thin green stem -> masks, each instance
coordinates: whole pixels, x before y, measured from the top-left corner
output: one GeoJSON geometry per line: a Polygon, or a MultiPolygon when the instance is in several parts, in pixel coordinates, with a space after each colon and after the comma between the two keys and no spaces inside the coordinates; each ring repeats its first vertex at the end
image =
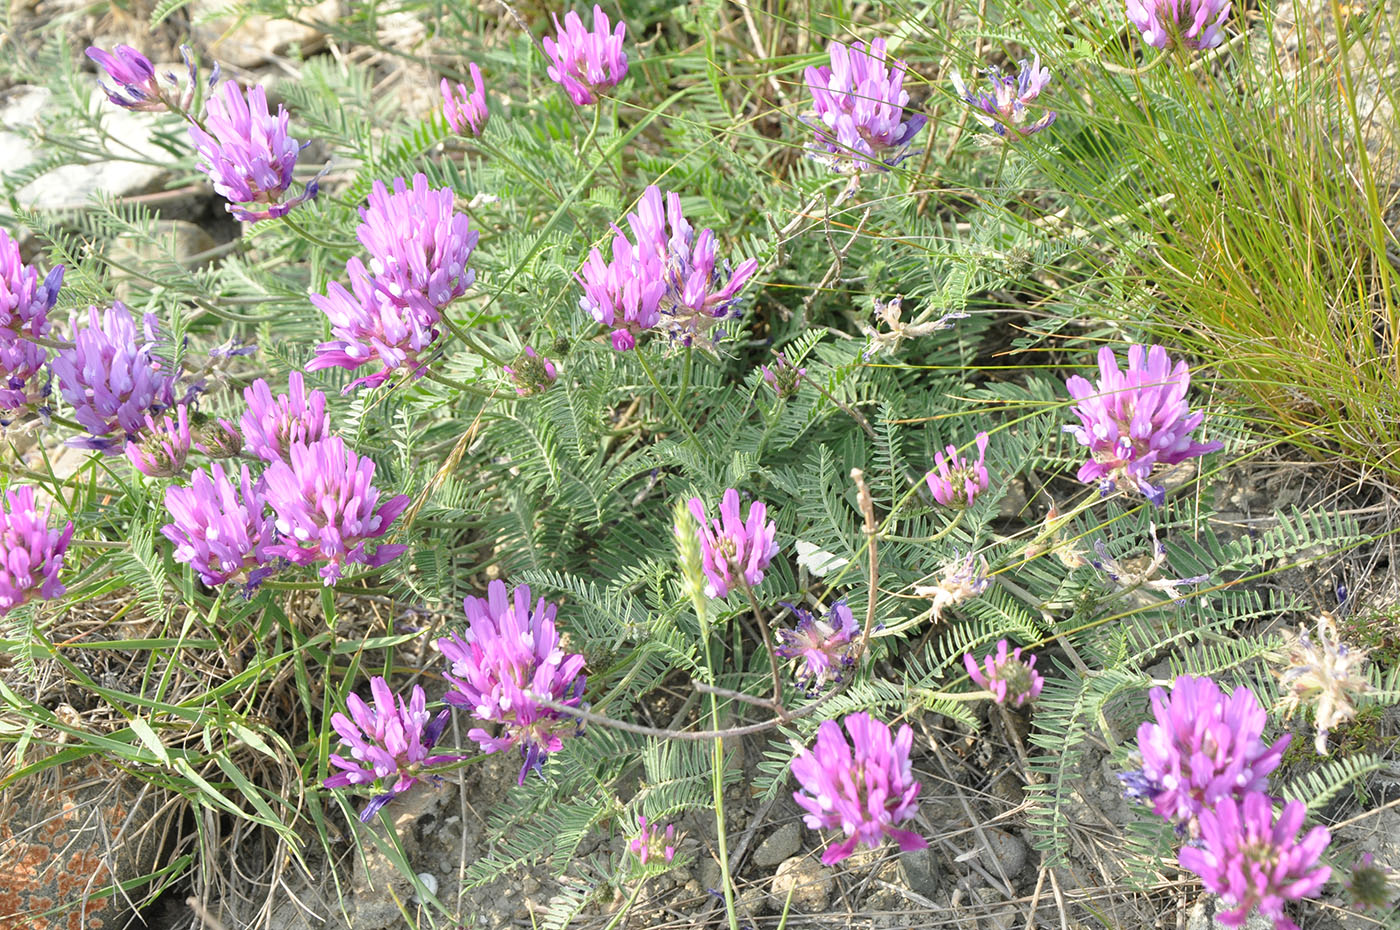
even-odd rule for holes
{"type": "Polygon", "coordinates": [[[645,883],[644,881],[638,881],[635,887],[627,900],[604,928],[604,930],[613,930],[627,915],[636,902],[645,883]]]}
{"type": "Polygon", "coordinates": [[[705,450],[697,435],[679,411],[670,393],[662,389],[650,365],[642,348],[638,345],[634,351],[643,370],[656,392],[662,399],[681,428],[688,436],[695,447],[696,451],[703,455],[705,450]]]}
{"type": "MultiPolygon", "coordinates": [[[[730,930],[739,930],[728,859],[727,840],[724,811],[724,765],[723,738],[717,738],[713,741],[711,762],[712,774],[712,789],[723,896],[730,930]]],[[[699,623],[706,667],[712,680],[717,680],[717,675],[711,647],[711,629],[708,620],[708,605],[701,591],[692,590],[692,600],[699,623]]],[[[719,704],[717,695],[711,693],[709,697],[712,730],[720,730],[719,704]]]]}
{"type": "Polygon", "coordinates": [[[292,219],[292,213],[288,212],[282,218],[287,226],[297,233],[300,237],[332,251],[341,251],[353,247],[355,243],[334,243],[324,239],[312,233],[292,219]]]}
{"type": "Polygon", "coordinates": [[[497,394],[493,391],[488,391],[480,387],[453,379],[434,371],[431,367],[424,368],[424,376],[428,379],[465,393],[487,398],[494,398],[497,394]]]}
{"type": "Polygon", "coordinates": [[[763,645],[769,659],[774,690],[773,703],[779,715],[785,715],[782,706],[782,697],[783,693],[781,672],[773,638],[764,615],[753,591],[742,571],[736,571],[739,582],[749,602],[753,614],[758,624],[763,641],[763,645]]]}
{"type": "Polygon", "coordinates": [[[443,321],[456,338],[460,339],[478,355],[498,366],[504,367],[506,362],[480,344],[471,334],[456,323],[444,313],[442,317],[443,321]]]}

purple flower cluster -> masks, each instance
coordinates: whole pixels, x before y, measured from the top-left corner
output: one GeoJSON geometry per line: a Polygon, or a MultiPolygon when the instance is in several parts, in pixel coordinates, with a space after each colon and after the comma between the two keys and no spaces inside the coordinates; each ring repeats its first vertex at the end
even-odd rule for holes
{"type": "Polygon", "coordinates": [[[663,329],[678,343],[689,346],[699,337],[718,338],[724,330],[708,337],[709,330],[741,312],[739,292],[758,267],[752,258],[731,271],[729,263],[717,260],[715,235],[711,229],[694,230],[684,216],[678,194],[647,187],[635,212],[626,217],[636,243],[634,247],[622,230],[614,228],[611,263],[594,247],[577,278],[586,292],[579,305],[602,324],[613,328],[612,345],[620,351],[633,348],[637,334],[657,326],[663,329]]]}
{"type": "MultiPolygon", "coordinates": [[[[99,81],[100,87],[114,105],[130,110],[187,112],[193,104],[198,78],[198,70],[189,47],[183,45],[180,50],[187,70],[188,82],[183,92],[178,98],[170,95],[161,86],[154,67],[150,60],[139,51],[127,45],[118,45],[111,53],[92,45],[84,53],[106,72],[114,87],[99,81]]],[[[179,82],[174,73],[167,72],[162,76],[172,88],[178,89],[179,82]]],[[[217,81],[219,70],[216,65],[208,81],[211,87],[217,81]]]]}
{"type": "Polygon", "coordinates": [[[168,414],[158,421],[148,413],[145,418],[146,429],[126,444],[126,456],[140,472],[151,477],[171,477],[183,471],[192,443],[187,405],[177,405],[174,421],[168,414]]]}
{"type": "Polygon", "coordinates": [[[79,444],[111,453],[120,453],[128,440],[137,437],[146,426],[147,415],[164,410],[174,403],[174,379],[154,352],[159,337],[155,314],[145,314],[142,335],[138,336],[134,318],[123,304],[116,302],[104,312],[90,306],[84,326],[82,314],[75,319],[70,347],[59,350],[51,366],[63,398],[73,409],[73,416],[92,436],[79,444]]]}
{"type": "Polygon", "coordinates": [[[460,82],[454,86],[444,77],[441,82],[440,90],[443,101],[443,114],[449,126],[459,135],[480,136],[489,117],[482,74],[475,62],[468,64],[473,89],[469,91],[466,85],[460,82]]]}
{"type": "Polygon", "coordinates": [[[530,770],[542,771],[544,756],[562,749],[562,737],[578,731],[577,719],[540,703],[540,699],[564,706],[580,707],[586,683],[583,655],[564,653],[554,621],[558,606],[540,598],[532,607],[530,586],[520,584],[510,593],[500,579],[489,583],[486,599],[468,596],[464,604],[468,625],[465,632],[437,640],[452,669],[444,676],[452,687],[446,696],[447,703],[469,710],[476,719],[498,725],[495,735],[478,726],[467,734],[489,754],[518,745],[524,760],[519,779],[521,784],[530,770]]]}
{"type": "Polygon", "coordinates": [[[1149,46],[1161,49],[1172,47],[1201,50],[1214,48],[1224,41],[1224,23],[1231,10],[1232,0],[1126,0],[1126,11],[1128,19],[1142,34],[1143,39],[1149,46]]]}
{"type": "Polygon", "coordinates": [[[639,864],[645,866],[649,860],[659,857],[668,865],[673,861],[676,852],[674,824],[668,824],[662,832],[657,824],[650,823],[644,815],[638,815],[639,833],[628,842],[628,849],[638,860],[639,864]]]}
{"type": "Polygon", "coordinates": [[[848,839],[825,850],[821,861],[828,866],[851,855],[858,846],[877,848],[887,837],[894,840],[901,850],[924,849],[928,843],[916,833],[895,826],[915,815],[920,784],[913,777],[910,755],[914,733],[908,725],[902,725],[896,737],[891,735],[889,726],[862,712],[846,716],[844,723],[849,742],[836,720],[822,722],[813,748],[802,747],[791,763],[791,771],[803,790],[794,792],[794,800],[807,812],[804,819],[810,829],[840,829],[848,839]]]}
{"type": "Polygon", "coordinates": [[[798,617],[794,628],[778,630],[775,651],[779,657],[799,660],[797,679],[800,687],[811,695],[830,684],[842,682],[856,661],[856,651],[859,646],[860,627],[846,602],[840,599],[831,606],[825,619],[819,619],[812,612],[789,603],[782,603],[798,617]]]}
{"type": "Polygon", "coordinates": [[[64,564],[64,557],[75,528],[70,520],[61,531],[49,527],[50,507],[47,503],[40,510],[36,505],[34,489],[25,485],[8,490],[0,507],[0,618],[17,607],[33,599],[51,599],[63,596],[65,588],[59,578],[64,564]]]}
{"type": "Polygon", "coordinates": [[[964,655],[964,664],[973,682],[991,693],[996,703],[1006,706],[1020,707],[1032,702],[1039,696],[1044,684],[1044,679],[1035,669],[1036,656],[1030,656],[1023,660],[1021,647],[1017,647],[1008,651],[1009,643],[1005,638],[998,642],[996,652],[985,656],[981,668],[970,652],[964,655]]]}
{"type": "Polygon", "coordinates": [[[935,469],[927,474],[926,482],[935,500],[945,506],[963,508],[971,505],[977,496],[989,488],[989,475],[985,466],[985,454],[988,443],[988,434],[980,431],[975,438],[979,457],[974,461],[965,460],[959,453],[956,446],[951,444],[946,447],[947,458],[941,453],[935,453],[935,469]]]}
{"type": "Polygon", "coordinates": [[[885,39],[874,39],[867,52],[860,41],[850,46],[832,41],[828,47],[830,66],[808,67],[803,75],[813,98],[814,114],[810,121],[816,132],[817,150],[834,166],[848,171],[885,170],[912,155],[907,146],[927,122],[927,116],[907,112],[909,93],[903,87],[907,67],[902,60],[888,61],[885,39]]]}
{"type": "Polygon", "coordinates": [[[203,125],[191,123],[187,131],[201,158],[196,166],[210,178],[216,191],[228,201],[226,208],[238,221],[253,222],[284,216],[300,203],[315,197],[318,191],[318,180],[309,181],[301,194],[284,200],[293,180],[293,172],[298,155],[305,145],[289,135],[287,110],[280,104],[275,117],[269,111],[264,88],[256,85],[245,93],[231,80],[218,85],[206,104],[203,125]]]}
{"type": "Polygon", "coordinates": [[[18,245],[4,229],[0,229],[0,411],[18,409],[41,400],[47,389],[38,384],[38,377],[48,359],[48,351],[35,340],[43,339],[50,330],[49,313],[55,303],[61,286],[64,270],[63,265],[55,266],[41,282],[36,269],[22,262],[18,245]]]}
{"type": "Polygon", "coordinates": [[[579,106],[596,103],[598,92],[617,85],[628,73],[628,58],[622,47],[627,26],[620,21],[612,33],[609,19],[600,6],[594,5],[593,31],[586,30],[577,12],[568,11],[561,28],[557,15],[552,16],[558,37],[544,37],[542,45],[551,63],[547,69],[548,76],[562,86],[572,101],[579,106]]]}
{"type": "Polygon", "coordinates": [[[326,295],[312,295],[311,300],[330,319],[336,340],[320,344],[308,370],[336,367],[352,370],[376,360],[383,366],[379,371],[352,381],[347,391],[359,385],[379,386],[401,369],[420,377],[439,332],[443,309],[471,286],[476,272],[467,266],[479,238],[464,214],[455,212],[452,188],[430,188],[425,174],[417,174],[410,187],[401,177],[394,180],[391,194],[382,182],[375,182],[357,229],[357,238],[369,254],[368,268],[358,257],[346,262],[351,291],[333,281],[326,295]]]}
{"type": "Polygon", "coordinates": [[[1186,398],[1191,376],[1185,360],[1173,364],[1164,347],[1135,345],[1129,347],[1127,370],[1121,370],[1113,350],[1105,345],[1098,353],[1099,380],[1096,386],[1077,374],[1068,379],[1065,386],[1076,403],[1072,409],[1082,424],[1063,428],[1090,450],[1091,458],[1079,468],[1078,479],[1084,482],[1099,482],[1104,493],[1125,485],[1139,489],[1155,506],[1164,503],[1165,489],[1148,481],[1155,465],[1171,465],[1224,448],[1220,442],[1196,443],[1190,437],[1203,421],[1204,413],[1190,411],[1186,398]]]}
{"type": "Polygon", "coordinates": [[[701,546],[704,572],[707,579],[706,592],[712,598],[725,598],[732,587],[743,585],[753,588],[763,580],[765,570],[777,554],[776,523],[766,520],[767,508],[763,502],[755,501],[750,505],[746,519],[742,516],[738,491],[730,487],[722,495],[719,519],[708,520],[704,504],[699,497],[689,499],[688,506],[698,524],[697,535],[701,546]]]}
{"type": "Polygon", "coordinates": [[[265,462],[283,461],[288,458],[290,449],[294,443],[311,444],[331,435],[326,413],[326,396],[318,388],[307,393],[302,373],[294,371],[288,376],[288,392],[274,399],[267,381],[259,378],[243,391],[247,407],[241,418],[243,448],[265,462]]]}
{"type": "Polygon", "coordinates": [[[165,506],[174,521],[162,527],[162,533],[174,544],[174,561],[192,566],[205,585],[216,586],[232,581],[240,581],[252,588],[270,573],[274,556],[268,551],[275,535],[272,517],[266,514],[261,488],[253,482],[247,464],[231,479],[221,464],[213,463],[207,469],[195,469],[189,487],[169,486],[165,492],[165,506]]]}
{"type": "Polygon", "coordinates": [[[1179,854],[1179,865],[1197,874],[1208,891],[1220,896],[1230,909],[1216,916],[1223,925],[1240,926],[1253,910],[1273,920],[1275,930],[1299,930],[1298,926],[1283,914],[1285,902],[1315,895],[1327,881],[1332,870],[1316,861],[1331,840],[1327,828],[1315,825],[1300,841],[1296,838],[1307,811],[1302,801],[1288,801],[1276,820],[1271,799],[1261,792],[1248,792],[1241,801],[1227,795],[1199,813],[1200,845],[1184,845],[1179,854]]]}
{"type": "Polygon", "coordinates": [[[794,396],[800,388],[801,381],[806,375],[806,368],[796,368],[787,358],[783,352],[776,352],[772,366],[761,366],[762,378],[781,400],[794,396]]]}
{"type": "Polygon", "coordinates": [[[325,779],[324,785],[329,788],[380,783],[384,791],[375,796],[360,814],[360,821],[368,822],[385,804],[425,779],[438,778],[429,772],[433,766],[460,760],[463,756],[447,754],[431,755],[446,726],[451,711],[444,709],[435,716],[428,712],[423,687],[414,684],[407,701],[394,695],[384,679],[376,676],[371,679],[372,707],[352,692],[345,702],[350,716],[337,712],[332,716],[331,723],[343,746],[349,749],[350,759],[338,754],[331,755],[327,761],[339,771],[325,779]]]}
{"type": "Polygon", "coordinates": [[[1050,70],[1041,65],[1038,54],[1030,65],[1023,59],[1017,64],[1017,75],[1004,74],[995,66],[988,68],[989,91],[969,91],[958,71],[953,72],[952,81],[959,96],[971,106],[975,118],[1000,136],[1011,139],[1023,138],[1048,127],[1057,117],[1056,111],[1046,111],[1037,121],[1028,122],[1037,97],[1050,80],[1050,70]]]}
{"type": "Polygon", "coordinates": [[[558,376],[556,367],[552,361],[537,354],[532,347],[526,346],[511,365],[502,367],[519,396],[533,396],[544,392],[551,386],[558,376]]]}

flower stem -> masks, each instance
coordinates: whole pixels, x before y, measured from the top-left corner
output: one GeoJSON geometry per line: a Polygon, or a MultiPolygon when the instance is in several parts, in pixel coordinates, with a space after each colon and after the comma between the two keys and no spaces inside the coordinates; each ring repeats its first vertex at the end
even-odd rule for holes
{"type": "Polygon", "coordinates": [[[309,231],[292,219],[292,212],[287,212],[282,218],[287,226],[297,233],[301,238],[333,251],[339,251],[352,247],[354,243],[343,243],[337,244],[321,238],[309,231]]]}
{"type": "Polygon", "coordinates": [[[643,370],[656,392],[662,399],[683,431],[687,434],[698,452],[704,456],[705,450],[698,437],[677,408],[671,394],[663,390],[647,360],[642,348],[638,346],[634,351],[643,370]]]}
{"type": "Polygon", "coordinates": [[[782,706],[782,681],[780,668],[774,645],[773,638],[764,615],[747,578],[740,572],[736,572],[760,630],[764,648],[768,655],[770,664],[774,691],[773,702],[780,716],[785,716],[782,706]]]}
{"type": "Polygon", "coordinates": [[[646,881],[638,881],[635,887],[627,900],[619,910],[604,928],[604,930],[613,930],[626,917],[637,900],[646,881]]]}

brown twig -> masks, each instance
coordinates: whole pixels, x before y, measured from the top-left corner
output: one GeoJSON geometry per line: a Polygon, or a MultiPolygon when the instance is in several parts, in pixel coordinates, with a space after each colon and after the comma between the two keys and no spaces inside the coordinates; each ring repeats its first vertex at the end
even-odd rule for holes
{"type": "Polygon", "coordinates": [[[860,468],[852,468],[851,477],[856,484],[858,501],[864,517],[864,532],[867,538],[869,574],[869,592],[866,616],[859,648],[856,654],[857,659],[864,655],[874,624],[876,608],[878,568],[877,549],[878,529],[875,517],[873,500],[860,468]]]}

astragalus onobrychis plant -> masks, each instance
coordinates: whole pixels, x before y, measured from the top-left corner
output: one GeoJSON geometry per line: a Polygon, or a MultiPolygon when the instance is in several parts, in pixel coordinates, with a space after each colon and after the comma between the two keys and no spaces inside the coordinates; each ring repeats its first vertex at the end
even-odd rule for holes
{"type": "MultiPolygon", "coordinates": [[[[180,5],[160,4],[148,31],[76,54],[59,26],[4,71],[46,104],[9,130],[38,154],[4,176],[9,205],[0,239],[0,619],[1,790],[96,760],[161,800],[172,836],[154,867],[106,876],[50,914],[41,867],[0,903],[47,926],[70,903],[189,894],[229,926],[277,926],[277,897],[330,880],[329,908],[350,924],[367,894],[353,859],[384,855],[406,884],[392,897],[415,926],[485,925],[496,917],[488,896],[527,870],[552,884],[528,906],[544,926],[644,924],[660,907],[736,929],[762,910],[815,909],[810,894],[777,892],[791,858],[871,877],[894,855],[962,870],[985,833],[988,764],[1019,801],[999,824],[1034,847],[1027,873],[993,879],[1018,919],[1123,925],[1202,893],[1227,926],[1258,913],[1282,930],[1319,925],[1349,906],[1380,914],[1393,898],[1385,850],[1362,849],[1345,828],[1384,810],[1395,767],[1396,644],[1352,621],[1384,608],[1382,585],[1277,585],[1320,560],[1373,551],[1380,533],[1342,504],[1228,516],[1259,455],[1335,448],[1326,435],[1291,433],[1159,324],[1166,294],[1138,257],[1197,208],[1174,172],[1241,192],[1230,158],[1125,162],[1165,138],[1185,153],[1234,143],[1202,137],[1203,117],[1245,130],[1264,108],[1315,115],[1306,54],[1285,82],[1276,32],[1211,0],[1131,2],[1087,13],[1046,3],[992,22],[983,4],[924,18],[891,3],[851,18],[804,3],[775,16],[753,5],[482,11],[412,6],[390,11],[414,43],[375,27],[378,3],[345,20],[313,22],[335,50],[249,71],[191,39],[176,70],[152,60],[180,5]],[[55,173],[138,164],[155,180],[53,210],[34,195],[55,173]],[[485,821],[449,864],[406,842],[433,804],[457,804],[485,821]],[[804,823],[801,846],[774,874],[748,853],[767,817],[804,823]],[[1066,897],[1059,883],[1107,853],[1116,871],[1066,897]],[[218,236],[202,249],[182,248],[173,203],[218,236]],[[1105,215],[1130,189],[1141,212],[1105,215]]],[[[1398,269],[1357,279],[1393,308],[1398,269]]],[[[950,880],[936,903],[955,922],[969,903],[950,880]]]]}

